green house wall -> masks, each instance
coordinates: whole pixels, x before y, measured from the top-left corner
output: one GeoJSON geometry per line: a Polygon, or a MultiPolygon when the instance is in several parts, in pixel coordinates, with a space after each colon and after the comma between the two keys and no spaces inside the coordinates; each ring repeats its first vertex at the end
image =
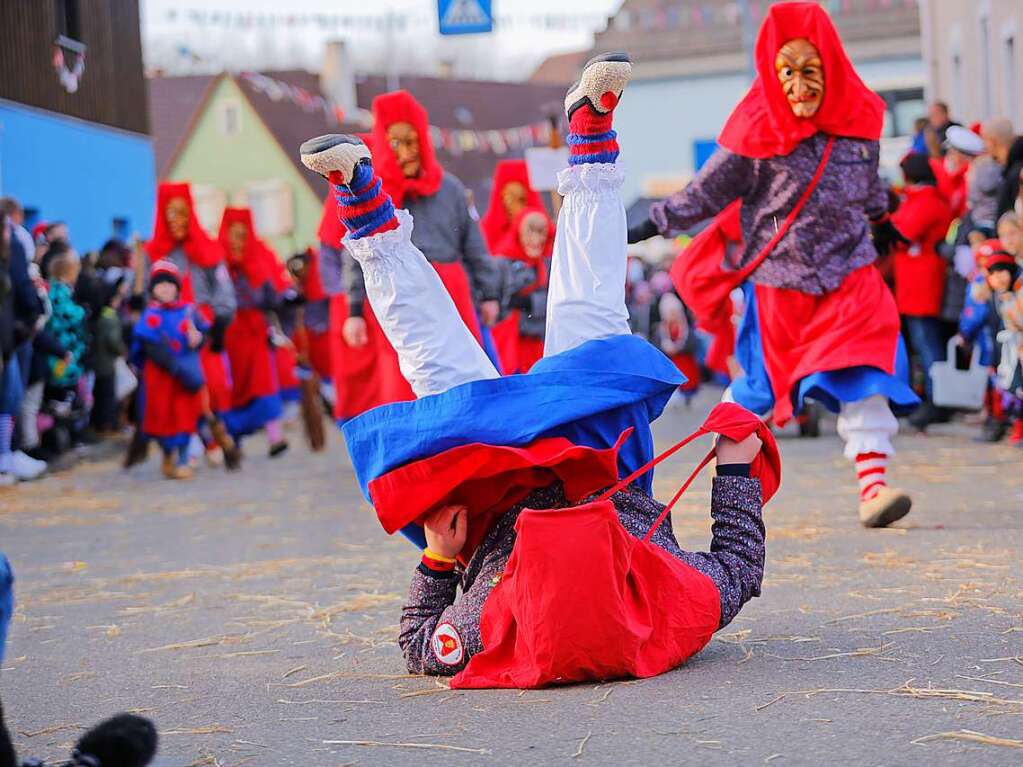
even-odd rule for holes
{"type": "MultiPolygon", "coordinates": [[[[227,205],[233,204],[249,183],[276,179],[284,181],[291,189],[294,223],[291,234],[265,238],[282,259],[316,242],[316,233],[322,209],[322,204],[264,124],[234,80],[225,76],[220,79],[195,123],[186,143],[178,154],[168,174],[169,180],[212,185],[224,191],[227,205]],[[222,112],[226,99],[238,105],[239,129],[234,135],[226,135],[222,127],[222,112]]],[[[215,230],[209,233],[216,236],[215,230]]]]}

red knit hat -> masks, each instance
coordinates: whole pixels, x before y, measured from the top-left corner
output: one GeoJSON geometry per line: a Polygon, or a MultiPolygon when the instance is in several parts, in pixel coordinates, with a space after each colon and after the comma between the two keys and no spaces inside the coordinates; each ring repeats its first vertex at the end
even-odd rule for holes
{"type": "Polygon", "coordinates": [[[177,266],[171,261],[167,259],[160,259],[153,263],[150,270],[149,277],[150,289],[161,282],[170,282],[177,286],[180,292],[181,286],[181,281],[180,272],[177,266]]]}

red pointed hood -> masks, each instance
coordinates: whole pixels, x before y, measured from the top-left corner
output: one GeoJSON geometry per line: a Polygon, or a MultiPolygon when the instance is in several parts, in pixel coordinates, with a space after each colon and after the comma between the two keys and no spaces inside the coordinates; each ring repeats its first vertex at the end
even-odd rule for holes
{"type": "Polygon", "coordinates": [[[880,138],[885,109],[883,100],[864,85],[847,56],[838,33],[826,11],[813,2],[788,2],[771,6],[760,30],[755,49],[757,76],[747,94],[732,112],[717,140],[724,148],[741,155],[754,158],[788,155],[803,140],[819,132],[842,137],[876,140],[880,138]],[[820,52],[824,73],[824,94],[820,108],[812,118],[798,118],[792,112],[777,78],[774,65],[778,50],[787,42],[800,37],[809,40],[820,52]]]}
{"type": "Polygon", "coordinates": [[[487,210],[480,222],[481,227],[489,250],[494,253],[512,227],[502,201],[502,193],[505,186],[513,181],[523,185],[527,191],[526,208],[543,209],[543,201],[539,194],[530,184],[526,162],[521,159],[499,161],[495,167],[493,182],[487,210]]]}
{"type": "Polygon", "coordinates": [[[305,274],[302,283],[302,290],[306,300],[310,302],[314,302],[324,300],[327,296],[323,287],[320,269],[320,256],[318,251],[314,248],[309,247],[306,252],[306,263],[305,274]]]}
{"type": "Polygon", "coordinates": [[[513,260],[519,261],[536,270],[537,276],[536,281],[522,289],[521,293],[525,294],[545,286],[547,282],[547,270],[546,259],[550,258],[553,252],[553,246],[555,233],[554,224],[543,208],[528,207],[521,210],[509,224],[505,235],[493,251],[493,255],[513,260]],[[528,214],[538,214],[543,216],[548,226],[548,237],[541,254],[540,258],[535,258],[526,253],[522,245],[520,235],[522,222],[528,214]]]}
{"type": "Polygon", "coordinates": [[[219,243],[208,236],[199,223],[195,210],[189,184],[164,182],[158,185],[156,210],[152,238],[146,243],[145,248],[151,262],[165,258],[180,245],[191,263],[200,268],[208,268],[218,265],[224,258],[224,252],[219,243]],[[190,208],[189,231],[187,237],[182,243],[177,243],[171,235],[166,221],[165,212],[170,200],[177,197],[183,198],[190,208]]]}
{"type": "Polygon", "coordinates": [[[374,123],[371,144],[374,168],[382,179],[384,191],[391,195],[395,207],[403,207],[407,195],[418,196],[428,196],[436,193],[440,187],[444,171],[436,158],[430,132],[427,112],[408,91],[400,90],[376,96],[372,105],[374,123]],[[397,122],[408,122],[417,132],[420,144],[420,174],[415,178],[405,178],[387,139],[387,129],[397,122]]]}
{"type": "Polygon", "coordinates": [[[218,239],[226,254],[228,267],[234,277],[242,273],[251,285],[258,288],[269,281],[279,291],[287,284],[283,268],[273,251],[256,234],[250,209],[227,207],[224,211],[220,227],[218,239]],[[246,228],[248,236],[240,259],[235,259],[229,247],[228,228],[235,223],[240,223],[246,228]]]}

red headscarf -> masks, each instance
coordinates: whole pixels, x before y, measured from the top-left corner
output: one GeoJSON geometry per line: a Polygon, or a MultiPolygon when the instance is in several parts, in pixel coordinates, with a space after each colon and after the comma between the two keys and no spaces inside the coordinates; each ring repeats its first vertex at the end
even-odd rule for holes
{"type": "Polygon", "coordinates": [[[718,139],[721,145],[734,153],[753,158],[763,158],[788,155],[803,140],[819,132],[842,137],[878,140],[881,133],[885,109],[883,100],[864,85],[845,52],[840,38],[828,14],[814,2],[790,2],[771,6],[759,33],[755,49],[757,76],[747,94],[732,112],[718,139]],[[824,95],[819,109],[812,118],[799,118],[792,112],[776,75],[775,62],[778,51],[785,43],[798,38],[808,39],[820,52],[824,76],[824,95]]]}
{"type": "Polygon", "coordinates": [[[235,208],[229,207],[224,210],[219,232],[219,240],[227,256],[227,263],[232,276],[243,274],[251,286],[257,288],[269,281],[276,290],[282,290],[286,285],[286,278],[283,272],[283,268],[273,251],[256,235],[251,212],[248,208],[235,208]],[[240,259],[236,260],[230,248],[228,233],[229,227],[235,223],[241,223],[247,230],[246,242],[240,259]]]}
{"type": "Polygon", "coordinates": [[[178,247],[182,247],[189,261],[198,268],[208,268],[218,265],[224,258],[224,252],[219,243],[208,236],[201,226],[196,215],[189,184],[164,182],[158,185],[155,219],[152,238],[146,243],[145,247],[151,262],[163,259],[178,247]],[[165,215],[168,204],[175,197],[183,198],[188,204],[190,211],[188,234],[185,240],[179,243],[171,236],[165,215]]]}
{"type": "Polygon", "coordinates": [[[496,164],[493,182],[487,210],[480,223],[489,251],[495,252],[512,227],[502,201],[502,193],[505,186],[512,182],[517,182],[523,185],[527,191],[526,208],[543,209],[543,203],[539,194],[530,184],[525,159],[501,160],[496,164]]]}
{"type": "Polygon", "coordinates": [[[522,289],[521,293],[529,293],[547,284],[547,270],[545,260],[551,257],[553,250],[553,246],[555,231],[553,223],[543,208],[526,207],[518,213],[508,226],[505,236],[493,251],[493,255],[519,261],[534,269],[537,276],[534,282],[522,289]],[[548,226],[548,237],[539,258],[528,255],[522,245],[520,235],[522,223],[528,215],[537,213],[543,216],[548,226]]]}
{"type": "Polygon", "coordinates": [[[436,158],[431,138],[427,113],[420,103],[407,91],[400,90],[378,96],[373,101],[372,107],[374,122],[371,145],[374,151],[373,164],[383,183],[383,188],[391,197],[395,207],[403,207],[407,195],[428,196],[437,193],[443,178],[443,169],[436,158]],[[420,149],[420,172],[416,178],[405,178],[387,138],[387,129],[398,121],[410,124],[418,134],[420,149]]]}

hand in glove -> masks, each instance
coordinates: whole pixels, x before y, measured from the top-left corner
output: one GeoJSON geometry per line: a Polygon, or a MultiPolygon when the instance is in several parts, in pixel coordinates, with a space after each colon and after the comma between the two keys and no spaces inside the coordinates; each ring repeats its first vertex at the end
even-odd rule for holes
{"type": "Polygon", "coordinates": [[[209,332],[210,346],[211,351],[218,354],[224,351],[224,341],[227,328],[230,323],[230,318],[221,317],[217,316],[214,320],[209,332]]]}
{"type": "Polygon", "coordinates": [[[658,227],[652,220],[648,219],[633,227],[628,229],[627,238],[627,244],[633,244],[646,240],[660,234],[658,227]]]}
{"type": "Polygon", "coordinates": [[[889,215],[885,214],[881,218],[871,220],[872,237],[874,245],[879,255],[883,257],[888,255],[897,244],[910,245],[911,243],[893,224],[889,215]]]}

